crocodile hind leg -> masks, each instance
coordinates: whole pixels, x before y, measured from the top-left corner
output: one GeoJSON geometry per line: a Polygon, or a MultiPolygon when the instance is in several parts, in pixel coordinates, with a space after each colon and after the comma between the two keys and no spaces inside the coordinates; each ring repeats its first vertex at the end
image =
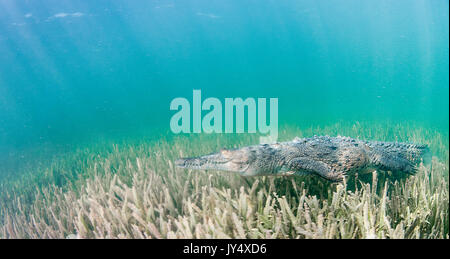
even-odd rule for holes
{"type": "Polygon", "coordinates": [[[314,173],[330,181],[336,182],[340,182],[344,180],[345,173],[332,168],[328,165],[326,163],[308,158],[301,157],[303,158],[295,158],[290,161],[287,166],[291,170],[297,172],[305,172],[303,171],[314,173]]]}
{"type": "Polygon", "coordinates": [[[397,155],[389,154],[384,154],[381,152],[377,152],[379,153],[374,153],[371,158],[373,165],[381,170],[385,171],[389,171],[402,172],[412,175],[416,173],[418,169],[417,165],[410,161],[409,160],[397,155]]]}

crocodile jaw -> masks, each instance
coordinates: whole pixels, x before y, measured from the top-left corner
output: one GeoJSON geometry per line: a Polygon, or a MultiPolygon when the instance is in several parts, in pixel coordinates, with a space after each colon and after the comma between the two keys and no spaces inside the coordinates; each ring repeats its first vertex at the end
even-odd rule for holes
{"type": "Polygon", "coordinates": [[[184,158],[176,160],[175,163],[176,166],[182,168],[202,170],[217,170],[224,171],[237,172],[243,174],[249,169],[250,165],[250,153],[243,149],[229,150],[225,150],[220,151],[220,152],[198,157],[188,158],[184,158]]]}

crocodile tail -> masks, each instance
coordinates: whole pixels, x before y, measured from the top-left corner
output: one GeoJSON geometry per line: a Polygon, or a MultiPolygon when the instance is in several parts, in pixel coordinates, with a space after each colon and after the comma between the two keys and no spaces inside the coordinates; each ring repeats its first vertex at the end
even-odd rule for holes
{"type": "Polygon", "coordinates": [[[424,145],[421,149],[421,151],[420,156],[424,165],[429,169],[431,168],[432,162],[432,153],[428,146],[426,145],[424,145]]]}

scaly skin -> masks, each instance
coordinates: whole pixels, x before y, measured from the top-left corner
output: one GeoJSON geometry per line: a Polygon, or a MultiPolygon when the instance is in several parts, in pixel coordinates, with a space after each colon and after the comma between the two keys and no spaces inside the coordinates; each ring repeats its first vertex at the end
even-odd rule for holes
{"type": "Polygon", "coordinates": [[[296,138],[292,141],[272,144],[264,144],[228,150],[224,149],[219,152],[199,157],[178,159],[175,163],[178,167],[202,170],[216,170],[237,172],[244,176],[283,175],[296,175],[315,174],[331,181],[342,181],[345,176],[352,173],[369,171],[378,169],[385,171],[399,171],[414,175],[420,162],[431,157],[427,146],[404,143],[364,141],[344,137],[315,136],[311,138],[296,138]]]}

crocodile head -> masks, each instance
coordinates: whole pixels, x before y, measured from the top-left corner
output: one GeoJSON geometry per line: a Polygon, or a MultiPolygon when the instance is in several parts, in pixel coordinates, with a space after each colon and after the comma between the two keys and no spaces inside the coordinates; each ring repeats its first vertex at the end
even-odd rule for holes
{"type": "Polygon", "coordinates": [[[203,156],[190,158],[182,158],[175,161],[176,166],[182,168],[205,170],[219,170],[224,171],[237,172],[243,175],[252,175],[254,171],[258,169],[256,161],[256,157],[252,149],[247,147],[248,148],[234,149],[224,149],[219,152],[203,156]]]}

